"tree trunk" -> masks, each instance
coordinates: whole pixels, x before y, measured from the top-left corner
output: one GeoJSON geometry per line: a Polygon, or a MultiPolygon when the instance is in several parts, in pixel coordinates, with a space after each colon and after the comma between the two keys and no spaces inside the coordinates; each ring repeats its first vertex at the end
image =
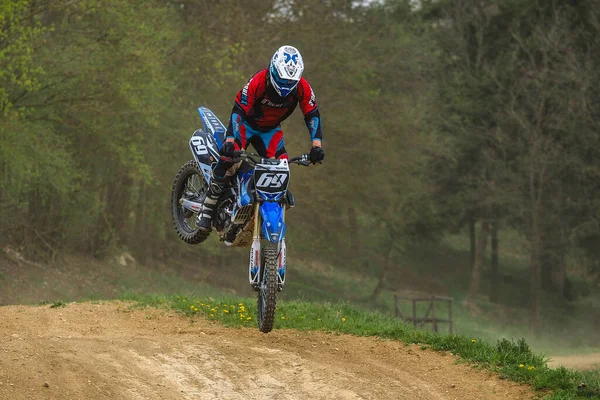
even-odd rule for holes
{"type": "Polygon", "coordinates": [[[389,241],[387,252],[384,264],[382,267],[379,277],[378,282],[372,293],[370,297],[371,300],[374,300],[378,298],[385,287],[385,282],[388,274],[391,267],[391,257],[393,252],[394,244],[395,242],[393,238],[390,238],[389,241]]]}
{"type": "Polygon", "coordinates": [[[147,219],[148,215],[147,208],[148,210],[147,195],[147,186],[144,182],[140,182],[140,184],[135,215],[135,234],[130,239],[133,244],[133,246],[136,250],[136,257],[144,264],[149,258],[149,253],[143,244],[143,240],[140,240],[141,236],[138,232],[148,232],[149,226],[147,219]]]}
{"type": "Polygon", "coordinates": [[[553,279],[558,291],[563,297],[567,297],[566,280],[566,262],[565,257],[562,257],[557,265],[553,275],[553,279]]]}
{"type": "Polygon", "coordinates": [[[490,302],[494,303],[498,303],[499,298],[498,294],[499,284],[500,284],[499,279],[499,264],[498,241],[498,224],[495,219],[491,224],[491,254],[490,277],[490,287],[489,298],[490,302]]]}
{"type": "Polygon", "coordinates": [[[359,257],[362,257],[362,248],[360,240],[360,233],[358,224],[357,219],[356,211],[354,207],[348,207],[347,212],[348,216],[349,230],[349,237],[350,251],[359,257]]]}
{"type": "Polygon", "coordinates": [[[113,180],[108,186],[106,202],[107,217],[110,224],[110,227],[114,233],[114,240],[121,245],[126,237],[128,224],[127,224],[130,207],[130,197],[132,180],[129,176],[125,175],[113,180]]]}
{"type": "Polygon", "coordinates": [[[471,268],[473,268],[475,262],[476,244],[476,235],[475,228],[476,222],[475,218],[470,218],[469,221],[469,232],[470,244],[471,268]]]}
{"type": "Polygon", "coordinates": [[[530,260],[530,296],[529,319],[529,332],[539,339],[541,332],[541,272],[539,252],[540,245],[539,243],[539,239],[534,238],[532,242],[532,246],[530,260]]]}
{"type": "Polygon", "coordinates": [[[531,236],[530,273],[530,295],[529,318],[529,333],[539,339],[541,331],[541,301],[542,279],[541,265],[543,246],[539,200],[541,197],[541,190],[536,185],[535,177],[532,173],[530,177],[531,236]]]}
{"type": "Polygon", "coordinates": [[[480,291],[481,279],[481,267],[483,263],[487,242],[487,238],[489,234],[489,228],[490,226],[489,221],[482,221],[481,227],[475,253],[475,259],[473,265],[468,295],[468,301],[473,302],[475,298],[480,291]]]}
{"type": "Polygon", "coordinates": [[[564,254],[567,252],[562,238],[558,236],[558,232],[556,232],[551,229],[544,229],[544,241],[540,256],[541,278],[541,288],[545,291],[562,296],[565,296],[565,283],[566,279],[565,262],[564,254]]]}

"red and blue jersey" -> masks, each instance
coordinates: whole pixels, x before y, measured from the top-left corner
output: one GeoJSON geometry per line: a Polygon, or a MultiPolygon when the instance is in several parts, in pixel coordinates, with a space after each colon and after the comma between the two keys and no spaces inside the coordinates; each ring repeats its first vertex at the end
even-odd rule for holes
{"type": "Polygon", "coordinates": [[[269,82],[269,72],[266,68],[253,75],[241,91],[237,94],[227,132],[227,137],[235,137],[239,135],[239,121],[247,124],[254,130],[262,132],[268,132],[279,126],[281,122],[288,118],[299,104],[304,116],[312,140],[322,140],[320,115],[312,88],[306,79],[301,78],[296,88],[288,95],[282,98],[274,89],[269,82]]]}

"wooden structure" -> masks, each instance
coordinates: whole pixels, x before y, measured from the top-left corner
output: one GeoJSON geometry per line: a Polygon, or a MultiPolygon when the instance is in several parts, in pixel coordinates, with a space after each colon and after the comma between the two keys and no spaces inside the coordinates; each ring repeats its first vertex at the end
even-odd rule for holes
{"type": "Polygon", "coordinates": [[[427,298],[401,298],[394,294],[395,308],[395,316],[413,324],[416,329],[418,323],[420,329],[427,323],[431,323],[434,331],[438,333],[438,324],[443,323],[448,323],[449,333],[453,334],[452,307],[453,298],[448,297],[438,296],[434,296],[427,298]],[[435,303],[446,303],[447,307],[447,318],[439,318],[435,316],[435,303]],[[412,302],[412,317],[403,315],[399,308],[399,301],[405,301],[412,302]],[[430,303],[423,317],[417,317],[417,303],[426,303],[430,303]]]}

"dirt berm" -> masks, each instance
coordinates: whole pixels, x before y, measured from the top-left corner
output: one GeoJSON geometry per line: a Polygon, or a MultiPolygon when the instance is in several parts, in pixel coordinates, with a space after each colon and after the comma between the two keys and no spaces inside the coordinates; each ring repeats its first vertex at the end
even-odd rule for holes
{"type": "Polygon", "coordinates": [[[357,399],[383,400],[388,399],[529,399],[533,397],[531,389],[496,377],[463,364],[455,364],[457,358],[393,341],[311,332],[277,330],[267,335],[259,333],[255,328],[233,329],[200,318],[191,323],[190,319],[169,311],[153,309],[129,309],[128,304],[113,302],[101,304],[74,303],[62,308],[14,306],[0,307],[0,400],[35,399],[117,399],[192,399],[196,400],[223,399],[227,400],[268,399],[278,400],[357,399]]]}

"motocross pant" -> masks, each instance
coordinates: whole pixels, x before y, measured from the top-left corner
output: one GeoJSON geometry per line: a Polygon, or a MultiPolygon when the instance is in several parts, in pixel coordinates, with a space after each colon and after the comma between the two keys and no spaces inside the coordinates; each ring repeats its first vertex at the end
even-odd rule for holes
{"type": "MultiPolygon", "coordinates": [[[[282,131],[280,125],[267,131],[262,131],[252,128],[247,122],[242,122],[240,126],[239,133],[234,134],[235,151],[246,150],[251,144],[259,155],[266,158],[288,159],[288,155],[284,144],[282,131]]],[[[227,158],[222,157],[217,163],[213,170],[213,175],[223,183],[227,183],[230,177],[234,175],[239,165],[227,158]]]]}
{"type": "Polygon", "coordinates": [[[234,138],[235,140],[236,150],[246,150],[249,145],[252,145],[261,157],[269,158],[286,159],[288,158],[283,139],[283,133],[280,126],[271,129],[266,131],[263,131],[252,128],[247,122],[241,122],[239,132],[236,132],[234,138]]]}

